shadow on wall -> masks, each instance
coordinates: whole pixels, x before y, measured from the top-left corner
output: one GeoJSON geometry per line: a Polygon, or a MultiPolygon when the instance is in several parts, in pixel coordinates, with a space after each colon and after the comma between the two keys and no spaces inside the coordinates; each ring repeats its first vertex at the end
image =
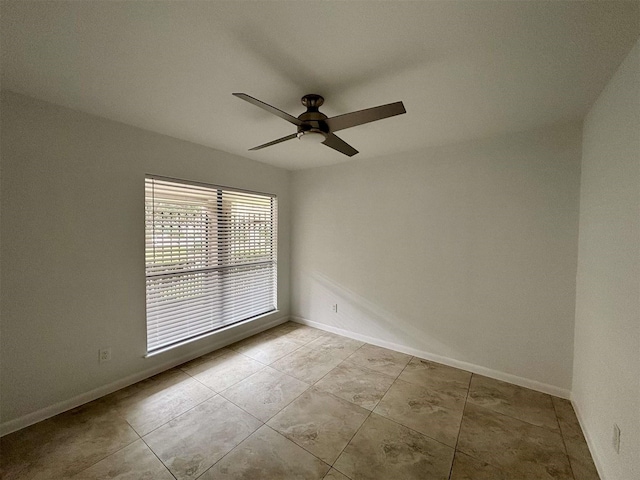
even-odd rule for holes
{"type": "MultiPolygon", "coordinates": [[[[402,318],[334,281],[325,275],[315,272],[303,272],[297,282],[301,309],[292,316],[315,325],[326,326],[328,330],[380,346],[475,373],[565,398],[569,398],[569,389],[523,374],[511,367],[511,363],[500,363],[504,357],[510,358],[519,352],[518,342],[513,342],[512,348],[506,352],[504,346],[496,347],[491,336],[483,333],[484,327],[472,321],[467,326],[450,329],[458,322],[455,318],[423,319],[402,318]],[[491,363],[491,355],[497,356],[498,360],[491,363]],[[452,342],[442,342],[443,338],[452,342]],[[453,331],[455,339],[451,336],[453,331]]],[[[533,361],[535,366],[544,360],[540,358],[533,361]]]]}
{"type": "Polygon", "coordinates": [[[408,321],[401,318],[366,298],[346,288],[325,275],[317,272],[303,274],[304,280],[300,284],[308,286],[302,296],[303,302],[306,306],[305,310],[311,313],[311,318],[305,319],[373,338],[401,346],[407,346],[427,352],[438,352],[451,350],[447,345],[436,343],[430,337],[429,342],[424,342],[425,332],[418,329],[408,321]],[[337,304],[337,311],[333,310],[337,304]]]}

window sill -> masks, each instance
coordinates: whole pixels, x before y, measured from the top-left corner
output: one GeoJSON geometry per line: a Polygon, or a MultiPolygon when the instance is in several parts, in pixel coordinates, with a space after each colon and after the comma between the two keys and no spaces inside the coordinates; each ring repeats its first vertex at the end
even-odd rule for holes
{"type": "Polygon", "coordinates": [[[261,315],[239,322],[221,328],[197,337],[191,338],[183,341],[154,351],[150,353],[145,354],[143,358],[150,358],[185,345],[189,344],[220,333],[232,330],[243,325],[246,325],[272,315],[279,313],[279,310],[276,309],[261,315]]]}

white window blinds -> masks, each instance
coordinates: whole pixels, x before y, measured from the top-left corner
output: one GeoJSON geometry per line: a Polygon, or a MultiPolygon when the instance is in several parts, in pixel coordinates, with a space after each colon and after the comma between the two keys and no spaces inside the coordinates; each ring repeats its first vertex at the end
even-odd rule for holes
{"type": "Polygon", "coordinates": [[[149,176],[145,180],[146,299],[147,321],[147,352],[153,352],[208,333],[225,326],[276,310],[277,258],[277,208],[275,196],[149,176]]]}

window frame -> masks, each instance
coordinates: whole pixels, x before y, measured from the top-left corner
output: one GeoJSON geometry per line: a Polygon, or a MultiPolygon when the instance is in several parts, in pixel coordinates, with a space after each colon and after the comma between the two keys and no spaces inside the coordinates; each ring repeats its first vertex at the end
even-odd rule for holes
{"type": "MultiPolygon", "coordinates": [[[[150,174],[145,174],[145,311],[146,357],[154,355],[255,320],[277,312],[278,272],[277,252],[278,248],[278,202],[275,194],[150,174]],[[168,198],[156,197],[155,188],[156,182],[178,186],[186,191],[192,187],[194,198],[196,193],[204,197],[195,209],[202,209],[200,216],[190,220],[204,223],[205,237],[194,237],[207,244],[206,251],[199,247],[197,261],[204,261],[204,267],[176,269],[162,273],[154,272],[154,268],[162,269],[156,261],[156,216],[157,206],[168,198]],[[157,300],[150,301],[150,284],[161,277],[177,278],[181,276],[196,276],[196,283],[210,282],[217,285],[209,296],[217,311],[211,319],[212,328],[189,336],[175,335],[176,339],[169,342],[151,342],[150,329],[155,328],[158,336],[158,328],[163,322],[150,320],[150,306],[157,306],[157,300]],[[233,319],[234,313],[229,316],[228,311],[243,310],[237,307],[237,298],[250,297],[255,291],[269,302],[269,308],[238,319],[233,319]],[[242,229],[248,223],[265,224],[265,220],[251,220],[253,214],[243,211],[252,197],[262,202],[269,200],[266,228],[258,226],[254,229],[242,229]],[[266,259],[256,262],[235,262],[232,259],[252,254],[245,251],[247,246],[267,250],[266,259]],[[149,204],[150,198],[148,189],[150,184],[152,189],[151,200],[151,240],[149,244],[149,204]],[[258,289],[238,289],[243,283],[257,283],[258,289]],[[241,219],[234,231],[234,206],[239,206],[239,212],[235,212],[241,219]],[[243,240],[242,231],[250,237],[262,236],[262,243],[257,240],[243,240]],[[153,249],[151,263],[149,256],[150,243],[153,249]],[[240,252],[233,257],[232,251],[240,252]],[[269,241],[264,242],[264,233],[269,241]],[[225,302],[225,298],[231,298],[230,302],[225,302]],[[230,290],[236,292],[228,296],[230,290]],[[208,198],[203,192],[211,194],[208,198]],[[217,241],[211,241],[214,235],[217,241]],[[208,264],[213,260],[215,265],[208,264]]],[[[186,194],[181,198],[176,193],[176,206],[182,201],[191,201],[186,194]]],[[[265,211],[264,206],[255,216],[264,218],[265,211]]],[[[194,302],[205,295],[195,294],[194,302]]],[[[181,302],[185,299],[175,298],[171,302],[181,302]]],[[[170,249],[181,244],[170,243],[170,249]]],[[[181,208],[175,208],[177,217],[181,208]]],[[[186,319],[183,325],[188,325],[190,320],[186,319]]],[[[210,286],[200,290],[211,290],[210,286]]]]}

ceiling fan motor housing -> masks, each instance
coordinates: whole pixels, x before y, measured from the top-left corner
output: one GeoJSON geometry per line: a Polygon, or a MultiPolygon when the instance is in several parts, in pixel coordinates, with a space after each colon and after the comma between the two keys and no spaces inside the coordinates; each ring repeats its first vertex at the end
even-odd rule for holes
{"type": "Polygon", "coordinates": [[[325,137],[331,132],[328,125],[324,120],[328,117],[322,113],[317,109],[324,103],[324,99],[322,96],[315,94],[309,94],[302,97],[301,102],[307,109],[307,111],[297,117],[303,123],[297,127],[297,137],[300,138],[306,134],[310,133],[321,134],[325,137]]]}

